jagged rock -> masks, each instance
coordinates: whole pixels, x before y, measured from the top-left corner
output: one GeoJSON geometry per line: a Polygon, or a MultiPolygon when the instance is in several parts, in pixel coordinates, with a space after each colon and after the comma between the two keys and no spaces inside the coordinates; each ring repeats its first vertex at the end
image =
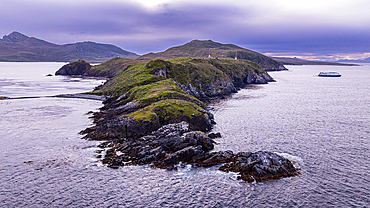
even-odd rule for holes
{"type": "Polygon", "coordinates": [[[154,136],[158,138],[159,139],[166,137],[177,136],[179,136],[185,133],[190,131],[189,124],[185,122],[180,122],[182,123],[178,123],[165,125],[160,128],[151,134],[154,136]]]}
{"type": "Polygon", "coordinates": [[[130,139],[124,138],[114,141],[110,145],[112,148],[108,150],[102,162],[106,164],[110,167],[122,166],[127,164],[138,165],[152,164],[157,167],[162,168],[174,168],[178,163],[189,164],[193,164],[199,166],[212,166],[222,164],[220,170],[228,172],[240,172],[240,179],[250,182],[274,179],[281,177],[293,176],[299,174],[298,170],[294,168],[291,162],[287,159],[274,153],[262,151],[254,153],[248,152],[240,152],[236,154],[229,150],[228,151],[210,152],[214,147],[213,145],[214,141],[202,132],[191,131],[187,123],[183,122],[181,123],[171,124],[163,126],[159,129],[147,135],[137,139],[130,139]]]}
{"type": "Polygon", "coordinates": [[[211,166],[215,165],[232,161],[234,157],[234,155],[232,151],[228,150],[229,151],[225,151],[215,152],[210,155],[212,156],[206,159],[207,160],[202,161],[197,165],[202,166],[211,166]]]}
{"type": "Polygon", "coordinates": [[[274,153],[264,151],[260,151],[255,153],[246,153],[242,152],[237,154],[234,159],[230,162],[221,167],[220,166],[220,170],[226,171],[239,172],[240,176],[239,178],[249,182],[255,181],[261,181],[271,179],[275,179],[281,177],[293,176],[299,174],[297,170],[289,160],[285,158],[274,153]]]}
{"type": "Polygon", "coordinates": [[[203,149],[202,150],[202,146],[198,145],[199,146],[190,146],[180,150],[167,156],[166,160],[165,158],[160,164],[159,162],[159,167],[172,167],[180,162],[190,162],[188,163],[194,162],[193,158],[198,158],[204,155],[205,153],[203,149]]]}
{"type": "Polygon", "coordinates": [[[159,76],[167,77],[167,70],[169,67],[170,63],[163,60],[158,59],[150,62],[146,65],[146,68],[151,69],[152,69],[151,74],[153,74],[159,76]]]}
{"type": "Polygon", "coordinates": [[[222,137],[220,133],[219,132],[217,133],[212,133],[208,134],[208,137],[212,139],[219,138],[221,138],[222,137]]]}
{"type": "Polygon", "coordinates": [[[88,138],[92,140],[114,140],[125,137],[136,138],[149,134],[152,131],[159,128],[160,124],[156,122],[145,121],[139,122],[130,117],[124,116],[122,117],[114,117],[110,119],[104,119],[96,123],[96,126],[88,128],[80,133],[82,134],[86,134],[84,138],[88,138]]]}
{"type": "Polygon", "coordinates": [[[126,113],[130,113],[135,111],[136,110],[140,109],[141,105],[135,102],[136,101],[132,101],[125,104],[126,105],[119,106],[113,110],[119,114],[126,113]]]}
{"type": "Polygon", "coordinates": [[[130,164],[147,164],[154,163],[159,167],[172,167],[179,162],[186,162],[193,163],[198,160],[203,158],[203,157],[209,150],[213,149],[213,141],[207,135],[202,132],[198,132],[190,131],[189,124],[184,122],[180,123],[166,125],[148,135],[142,137],[138,139],[124,139],[113,141],[115,144],[111,150],[107,153],[103,161],[110,166],[124,165],[125,162],[131,161],[130,164]]]}

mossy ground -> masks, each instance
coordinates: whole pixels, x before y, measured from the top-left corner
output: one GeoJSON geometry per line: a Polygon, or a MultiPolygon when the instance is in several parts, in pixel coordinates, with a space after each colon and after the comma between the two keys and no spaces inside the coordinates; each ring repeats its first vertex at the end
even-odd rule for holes
{"type": "MultiPolygon", "coordinates": [[[[185,117],[190,119],[194,116],[201,116],[200,110],[204,112],[205,104],[196,98],[187,94],[179,87],[177,82],[173,79],[153,74],[153,71],[167,67],[169,71],[174,70],[173,64],[169,62],[166,62],[162,61],[152,61],[148,63],[138,63],[128,66],[127,69],[121,72],[115,77],[107,82],[101,89],[93,92],[95,94],[103,94],[118,98],[119,105],[123,105],[132,102],[138,104],[140,109],[128,115],[138,121],[162,121],[176,120],[180,117],[185,117]]],[[[202,115],[205,117],[209,115],[202,115]]]]}
{"type": "MultiPolygon", "coordinates": [[[[119,96],[124,94],[135,87],[149,84],[169,78],[171,78],[178,83],[183,85],[190,84],[198,88],[201,86],[206,86],[213,83],[222,82],[229,82],[231,77],[241,77],[247,73],[252,75],[257,74],[264,73],[264,71],[259,65],[249,61],[243,60],[221,59],[209,59],[187,58],[178,58],[165,61],[163,60],[153,60],[147,63],[137,63],[132,65],[128,65],[126,70],[122,71],[115,77],[104,85],[101,89],[93,93],[117,96],[119,96]],[[167,77],[160,76],[152,74],[151,72],[161,68],[166,70],[167,77]]],[[[105,63],[105,67],[109,68],[109,64],[105,63]]],[[[118,61],[119,59],[114,60],[118,61]]]]}
{"type": "Polygon", "coordinates": [[[126,70],[129,65],[142,62],[142,61],[135,60],[123,58],[113,58],[101,64],[94,66],[92,66],[88,73],[89,76],[100,77],[105,77],[112,78],[126,70]]]}
{"type": "Polygon", "coordinates": [[[203,91],[207,89],[216,90],[224,90],[225,83],[232,84],[229,77],[243,77],[246,73],[253,74],[265,72],[260,66],[249,61],[243,60],[221,59],[178,58],[165,61],[157,59],[146,63],[138,63],[125,65],[125,70],[121,70],[118,74],[119,62],[124,61],[120,64],[127,64],[127,61],[120,59],[114,59],[97,67],[104,68],[99,71],[107,71],[111,68],[118,73],[115,77],[111,79],[98,90],[94,91],[93,94],[103,95],[107,95],[117,99],[118,105],[124,105],[132,101],[140,110],[133,112],[131,110],[129,116],[138,121],[175,120],[180,117],[192,118],[194,116],[208,116],[199,112],[204,111],[205,106],[203,102],[192,96],[185,93],[179,86],[190,84],[198,90],[203,91]]]}
{"type": "Polygon", "coordinates": [[[195,104],[184,100],[174,99],[167,99],[165,100],[161,100],[150,105],[140,110],[135,112],[128,115],[138,121],[149,121],[154,122],[158,119],[165,121],[174,120],[178,119],[181,116],[186,117],[191,119],[195,116],[201,116],[200,110],[205,110],[195,104]]]}
{"type": "Polygon", "coordinates": [[[102,88],[102,89],[97,91],[97,93],[102,93],[106,95],[116,96],[120,96],[124,94],[131,89],[135,87],[150,84],[165,79],[164,77],[151,74],[149,73],[153,70],[145,68],[146,63],[137,63],[139,64],[130,65],[126,70],[119,74],[111,80],[108,81],[102,88]]]}
{"type": "Polygon", "coordinates": [[[188,84],[192,84],[192,85],[197,87],[200,85],[209,83],[217,81],[227,81],[230,79],[223,72],[216,67],[210,64],[208,60],[203,59],[185,58],[180,58],[176,59],[168,60],[172,64],[170,69],[168,71],[168,75],[173,78],[179,83],[184,85],[188,84]]]}
{"type": "Polygon", "coordinates": [[[160,100],[171,99],[176,99],[183,100],[194,103],[202,107],[206,107],[201,101],[194,97],[187,94],[177,86],[175,81],[172,79],[163,80],[149,84],[135,87],[130,90],[126,93],[125,97],[128,97],[122,102],[126,103],[132,101],[134,101],[144,107],[160,100]]]}

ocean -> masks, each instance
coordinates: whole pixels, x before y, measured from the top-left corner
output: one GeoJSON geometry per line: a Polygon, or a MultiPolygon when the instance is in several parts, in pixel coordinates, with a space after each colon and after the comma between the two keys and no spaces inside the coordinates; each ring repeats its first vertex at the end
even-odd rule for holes
{"type": "Polygon", "coordinates": [[[90,91],[105,80],[75,78],[45,75],[54,73],[65,63],[0,63],[0,95],[17,99],[0,100],[0,159],[0,207],[370,207],[370,65],[356,66],[285,66],[290,70],[268,73],[277,81],[266,85],[250,85],[225,99],[215,101],[209,104],[217,122],[212,131],[221,133],[223,138],[218,138],[215,150],[250,151],[270,151],[278,153],[294,161],[301,169],[301,175],[294,177],[255,183],[247,183],[236,179],[237,174],[218,171],[216,167],[194,167],[190,165],[172,170],[155,169],[147,166],[129,166],[113,169],[104,166],[96,156],[103,150],[98,147],[99,142],[83,140],[79,132],[92,124],[89,112],[98,110],[102,105],[101,101],[80,99],[48,97],[55,95],[90,91]],[[336,71],[343,75],[339,78],[317,77],[320,71],[336,71]]]}

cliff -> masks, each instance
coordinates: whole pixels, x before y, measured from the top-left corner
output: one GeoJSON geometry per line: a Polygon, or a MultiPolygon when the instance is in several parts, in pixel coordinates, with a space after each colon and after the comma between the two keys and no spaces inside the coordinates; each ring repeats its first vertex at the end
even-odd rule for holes
{"type": "Polygon", "coordinates": [[[86,137],[99,140],[111,140],[115,138],[128,137],[136,138],[156,130],[163,125],[185,121],[190,124],[190,130],[200,130],[205,131],[211,129],[213,121],[213,115],[206,110],[206,105],[198,99],[207,99],[232,93],[237,92],[237,88],[249,84],[265,84],[274,80],[259,65],[246,60],[182,58],[167,60],[153,60],[146,63],[134,63],[124,59],[115,58],[100,65],[91,67],[88,63],[81,61],[72,62],[61,68],[58,72],[66,72],[65,68],[79,71],[81,75],[105,75],[110,74],[111,79],[91,93],[111,97],[105,102],[105,106],[100,112],[95,114],[96,126],[86,130],[86,137]],[[77,66],[80,70],[73,69],[77,66]]]}
{"type": "MultiPolygon", "coordinates": [[[[243,60],[223,59],[210,59],[188,58],[176,58],[178,59],[163,60],[159,59],[153,60],[147,63],[129,64],[122,62],[121,67],[118,67],[121,60],[117,59],[109,61],[111,67],[113,66],[122,70],[122,73],[119,74],[103,86],[97,93],[108,95],[118,96],[125,92],[125,89],[131,87],[127,84],[133,82],[136,86],[138,80],[127,81],[127,77],[134,77],[132,73],[147,74],[151,72],[155,77],[170,78],[174,80],[178,86],[188,94],[201,99],[223,95],[225,95],[236,92],[236,88],[242,87],[248,84],[266,84],[274,80],[269,76],[267,72],[258,65],[250,61],[243,60]]],[[[109,68],[106,62],[99,66],[92,67],[95,71],[95,73],[99,73],[99,70],[110,71],[104,65],[109,68]]]]}

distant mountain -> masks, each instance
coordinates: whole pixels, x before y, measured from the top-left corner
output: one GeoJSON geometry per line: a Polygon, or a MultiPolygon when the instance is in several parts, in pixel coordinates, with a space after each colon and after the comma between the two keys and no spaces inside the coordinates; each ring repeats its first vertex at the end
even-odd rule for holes
{"type": "Polygon", "coordinates": [[[358,64],[349,64],[343,63],[331,62],[313,61],[305,60],[296,58],[278,57],[270,57],[273,59],[285,65],[342,65],[351,66],[355,66],[358,64]]]}
{"type": "Polygon", "coordinates": [[[0,61],[12,62],[17,61],[44,62],[69,62],[81,59],[90,62],[102,62],[117,57],[134,59],[138,57],[138,55],[134,53],[126,51],[116,46],[108,44],[103,44],[92,42],[80,42],[71,44],[59,45],[47,42],[33,37],[29,37],[18,32],[13,32],[8,35],[4,35],[2,39],[0,39],[0,61]]]}
{"type": "Polygon", "coordinates": [[[354,63],[370,63],[370,56],[369,58],[363,59],[350,60],[346,59],[338,60],[338,62],[354,63]]]}
{"type": "Polygon", "coordinates": [[[182,57],[203,58],[208,58],[209,56],[217,58],[229,58],[234,59],[235,57],[238,59],[246,59],[258,64],[263,68],[268,71],[287,70],[281,63],[259,53],[231,44],[223,44],[215,42],[211,40],[194,40],[190,42],[183,45],[170,48],[163,52],[155,53],[150,53],[139,57],[137,60],[143,60],[164,59],[164,60],[182,57]]]}

